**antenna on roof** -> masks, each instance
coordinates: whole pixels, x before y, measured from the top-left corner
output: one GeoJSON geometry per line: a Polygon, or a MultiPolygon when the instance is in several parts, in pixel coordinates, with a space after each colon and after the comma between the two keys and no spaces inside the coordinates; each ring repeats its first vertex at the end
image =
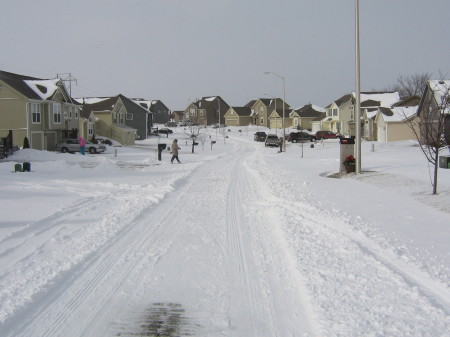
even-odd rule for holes
{"type": "Polygon", "coordinates": [[[64,82],[69,82],[69,93],[71,99],[72,97],[71,89],[72,85],[72,82],[75,82],[77,85],[77,79],[72,76],[71,73],[64,73],[60,74],[57,74],[57,78],[64,82]],[[65,76],[64,78],[61,76],[65,76]]]}

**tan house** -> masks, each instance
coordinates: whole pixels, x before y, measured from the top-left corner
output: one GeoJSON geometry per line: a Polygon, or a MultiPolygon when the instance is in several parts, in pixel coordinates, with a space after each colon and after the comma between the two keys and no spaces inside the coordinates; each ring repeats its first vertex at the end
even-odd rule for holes
{"type": "Polygon", "coordinates": [[[315,121],[319,121],[323,119],[326,114],[326,110],[318,106],[312,104],[308,104],[298,109],[292,110],[289,116],[293,122],[291,126],[298,129],[307,130],[312,130],[312,123],[315,121]]]}
{"type": "Polygon", "coordinates": [[[225,119],[225,125],[230,126],[247,126],[253,124],[253,118],[251,115],[251,108],[247,106],[243,107],[230,107],[227,112],[226,112],[224,117],[225,119]]]}
{"type": "MultiPolygon", "coordinates": [[[[354,136],[356,127],[355,126],[355,93],[351,93],[343,96],[326,107],[326,117],[321,120],[320,123],[321,130],[330,131],[341,134],[345,136],[354,136]]],[[[376,110],[380,107],[391,107],[392,105],[400,100],[398,92],[361,92],[360,96],[361,106],[361,126],[363,130],[363,134],[366,139],[370,140],[374,137],[376,128],[374,124],[374,119],[376,115],[376,110]]]]}
{"type": "Polygon", "coordinates": [[[293,110],[288,108],[283,109],[279,109],[273,110],[271,114],[269,116],[269,128],[274,129],[281,129],[284,127],[285,129],[291,127],[293,122],[292,123],[292,119],[290,116],[293,110]],[[284,114],[284,124],[283,121],[283,112],[284,114]]]}
{"type": "Polygon", "coordinates": [[[279,98],[272,99],[261,98],[251,101],[246,105],[250,107],[252,112],[251,114],[253,118],[253,123],[258,126],[266,127],[270,127],[269,117],[275,109],[282,109],[284,104],[285,109],[290,108],[288,104],[285,104],[283,100],[279,98]]]}
{"type": "Polygon", "coordinates": [[[88,127],[82,131],[87,131],[86,136],[90,139],[93,134],[110,138],[124,145],[133,145],[136,139],[146,138],[149,131],[147,131],[147,120],[149,112],[145,109],[122,95],[100,99],[94,103],[83,105],[81,115],[88,127]],[[138,135],[138,129],[129,124],[130,122],[137,123],[142,128],[141,135],[138,135]]]}
{"type": "Polygon", "coordinates": [[[13,136],[13,145],[20,147],[24,144],[24,137],[28,138],[31,148],[41,150],[54,150],[56,143],[66,137],[78,137],[80,105],[71,98],[61,79],[41,79],[23,75],[0,71],[0,137],[5,137],[11,129],[13,136]]]}
{"type": "Polygon", "coordinates": [[[413,122],[417,119],[417,106],[405,106],[403,107],[397,107],[387,108],[381,107],[379,108],[375,118],[375,123],[377,127],[377,134],[376,138],[378,142],[388,142],[406,140],[412,140],[416,139],[415,132],[411,129],[411,125],[415,125],[417,133],[418,131],[418,123],[413,122]]]}

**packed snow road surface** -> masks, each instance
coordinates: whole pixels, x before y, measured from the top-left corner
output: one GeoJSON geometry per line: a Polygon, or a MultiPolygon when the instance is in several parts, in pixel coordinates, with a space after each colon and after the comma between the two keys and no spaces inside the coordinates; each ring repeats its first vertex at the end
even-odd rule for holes
{"type": "MultiPolygon", "coordinates": [[[[350,190],[358,191],[365,184],[351,179],[309,178],[287,161],[299,160],[269,149],[239,134],[213,151],[197,149],[197,154],[180,153],[181,165],[149,160],[148,149],[131,149],[118,157],[87,157],[63,155],[52,166],[36,163],[30,175],[21,177],[21,188],[52,204],[32,221],[17,221],[15,228],[4,232],[0,244],[0,336],[256,336],[448,336],[450,329],[450,299],[447,255],[424,259],[424,248],[411,247],[401,236],[394,237],[376,226],[376,218],[366,221],[360,216],[339,208],[326,198],[319,198],[316,189],[319,180],[328,180],[331,188],[344,180],[350,190]]],[[[434,213],[427,205],[417,203],[416,207],[434,213]]],[[[16,183],[5,186],[13,192],[16,183]]]]}

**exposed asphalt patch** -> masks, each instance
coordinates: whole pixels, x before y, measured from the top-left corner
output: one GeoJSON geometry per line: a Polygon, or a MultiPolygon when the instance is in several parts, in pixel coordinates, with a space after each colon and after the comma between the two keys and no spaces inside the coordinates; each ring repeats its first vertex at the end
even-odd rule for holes
{"type": "Polygon", "coordinates": [[[130,336],[165,337],[199,336],[200,327],[192,323],[186,315],[185,309],[180,304],[172,303],[154,303],[144,314],[142,318],[137,323],[136,332],[123,332],[116,335],[121,337],[130,336]]]}

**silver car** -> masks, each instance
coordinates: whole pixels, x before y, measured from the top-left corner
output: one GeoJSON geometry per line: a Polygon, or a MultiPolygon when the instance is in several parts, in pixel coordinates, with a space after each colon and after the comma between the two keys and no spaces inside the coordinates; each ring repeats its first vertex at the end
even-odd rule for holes
{"type": "MultiPolygon", "coordinates": [[[[76,152],[80,152],[80,147],[79,140],[77,139],[72,138],[70,139],[66,139],[56,144],[56,151],[59,151],[63,153],[72,152],[70,153],[76,152]]],[[[106,146],[102,144],[94,144],[88,141],[85,141],[86,144],[85,147],[86,152],[88,152],[92,154],[99,153],[106,151],[106,146]]]]}

